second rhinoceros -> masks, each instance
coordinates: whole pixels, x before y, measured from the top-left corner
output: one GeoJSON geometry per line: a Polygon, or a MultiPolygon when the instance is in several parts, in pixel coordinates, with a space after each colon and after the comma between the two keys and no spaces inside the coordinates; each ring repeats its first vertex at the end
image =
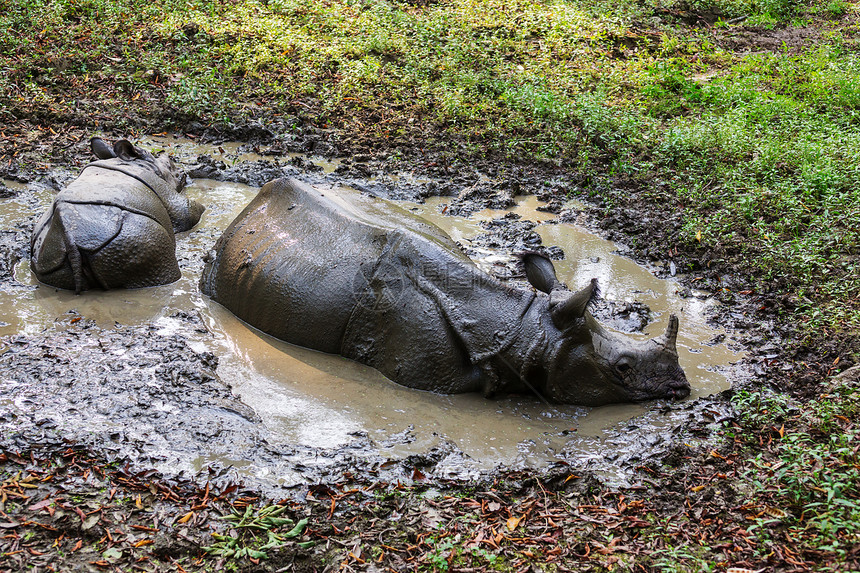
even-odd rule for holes
{"type": "Polygon", "coordinates": [[[607,330],[595,320],[587,308],[597,295],[597,281],[574,293],[557,280],[551,261],[535,253],[523,256],[527,277],[535,289],[515,287],[501,282],[481,271],[441,229],[383,200],[345,189],[321,190],[294,180],[281,179],[268,183],[221,236],[201,278],[201,290],[255,328],[287,342],[347,357],[374,367],[395,382],[413,388],[443,393],[483,392],[487,397],[500,392],[533,392],[557,402],[590,405],[689,396],[690,387],[678,361],[676,346],[678,320],[672,315],[666,334],[642,342],[607,330]]]}
{"type": "Polygon", "coordinates": [[[123,139],[110,146],[98,138],[92,138],[91,149],[99,160],[88,164],[71,184],[57,195],[51,207],[36,223],[31,241],[31,268],[41,282],[78,293],[88,289],[136,288],[171,283],[182,275],[175,255],[175,232],[190,230],[199,220],[205,208],[181,193],[187,177],[166,153],[155,156],[123,139]]]}

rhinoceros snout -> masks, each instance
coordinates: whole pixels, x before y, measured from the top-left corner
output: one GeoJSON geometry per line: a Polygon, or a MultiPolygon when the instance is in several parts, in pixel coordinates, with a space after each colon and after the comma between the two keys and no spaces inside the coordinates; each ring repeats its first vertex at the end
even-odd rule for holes
{"type": "Polygon", "coordinates": [[[673,380],[668,383],[666,389],[666,394],[669,399],[680,400],[688,397],[691,393],[691,386],[682,372],[680,377],[673,380]]]}

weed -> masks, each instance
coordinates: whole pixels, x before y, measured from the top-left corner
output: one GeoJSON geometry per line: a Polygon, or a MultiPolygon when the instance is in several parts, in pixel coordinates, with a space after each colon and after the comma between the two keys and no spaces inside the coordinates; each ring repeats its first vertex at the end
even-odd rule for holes
{"type": "Polygon", "coordinates": [[[425,554],[425,560],[433,571],[448,571],[450,567],[450,563],[455,557],[458,552],[455,542],[450,539],[442,539],[435,542],[432,550],[425,554]]]}
{"type": "MultiPolygon", "coordinates": [[[[286,545],[286,540],[300,536],[309,520],[303,519],[298,522],[279,516],[286,510],[286,506],[267,506],[255,512],[253,506],[248,505],[244,513],[235,512],[223,518],[232,523],[230,524],[235,533],[231,535],[213,534],[215,542],[212,546],[202,548],[207,552],[217,556],[238,559],[245,557],[255,559],[267,559],[269,550],[275,550],[286,545]],[[290,527],[289,531],[277,534],[276,529],[290,527]],[[265,533],[265,539],[260,538],[265,533]]],[[[308,547],[312,542],[298,543],[298,546],[308,547]]]]}
{"type": "Polygon", "coordinates": [[[757,534],[762,541],[768,542],[770,529],[786,521],[792,522],[798,533],[809,546],[829,551],[843,558],[851,551],[852,544],[860,537],[860,461],[857,451],[860,431],[853,427],[845,428],[845,421],[859,410],[860,398],[856,388],[843,387],[836,390],[837,395],[825,394],[804,408],[798,408],[785,396],[762,391],[739,392],[733,400],[741,426],[748,429],[747,436],[754,441],[763,432],[771,432],[779,426],[779,437],[774,454],[777,461],[766,461],[761,453],[750,460],[750,467],[744,478],[763,506],[777,508],[769,510],[770,516],[759,519],[749,531],[757,534]]]}

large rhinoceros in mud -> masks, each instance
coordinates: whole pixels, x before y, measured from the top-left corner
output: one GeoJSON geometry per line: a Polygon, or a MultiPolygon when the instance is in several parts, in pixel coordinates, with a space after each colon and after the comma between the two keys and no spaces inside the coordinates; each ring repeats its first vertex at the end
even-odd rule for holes
{"type": "Polygon", "coordinates": [[[134,288],[166,284],[177,280],[181,275],[175,254],[175,232],[189,230],[199,221],[205,207],[181,194],[187,178],[166,153],[155,156],[123,139],[111,147],[99,138],[92,138],[91,147],[98,160],[87,165],[73,182],[56,196],[52,206],[36,224],[31,241],[31,268],[41,282],[78,293],[91,288],[134,288]]]}
{"type": "Polygon", "coordinates": [[[487,397],[499,392],[533,392],[557,402],[590,405],[688,396],[691,389],[679,364],[675,343],[679,321],[672,315],[666,334],[641,342],[612,332],[599,325],[586,308],[597,295],[596,279],[578,293],[571,292],[557,280],[551,261],[532,252],[523,256],[528,280],[537,290],[509,286],[480,271],[443,230],[383,200],[342,189],[323,191],[294,180],[281,179],[268,183],[221,236],[201,278],[201,290],[253,326],[277,338],[320,351],[339,354],[374,367],[394,381],[405,386],[442,393],[483,392],[487,397]]]}

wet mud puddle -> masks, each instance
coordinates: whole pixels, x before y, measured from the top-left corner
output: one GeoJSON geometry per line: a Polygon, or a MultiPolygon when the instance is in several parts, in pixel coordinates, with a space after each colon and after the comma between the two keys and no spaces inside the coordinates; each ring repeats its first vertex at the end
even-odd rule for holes
{"type": "MultiPolygon", "coordinates": [[[[14,268],[18,286],[0,289],[0,335],[36,334],[68,320],[71,313],[107,329],[120,325],[154,325],[160,334],[182,336],[193,351],[218,356],[218,375],[256,412],[272,448],[302,446],[305,457],[361,444],[361,456],[398,460],[437,451],[432,471],[438,475],[467,477],[500,466],[541,466],[557,460],[603,472],[607,477],[620,476],[622,462],[633,460],[663,440],[671,428],[691,414],[683,408],[664,411],[655,403],[587,408],[546,404],[534,396],[513,396],[491,401],[476,395],[440,396],[399,387],[368,366],[286,344],[252,329],[200,294],[197,285],[205,254],[223,230],[257,193],[257,188],[235,183],[196,179],[186,193],[208,206],[198,227],[177,237],[182,278],[174,284],[132,291],[86,292],[79,296],[35,283],[25,259],[14,268]],[[206,328],[189,324],[188,315],[198,316],[206,328]]],[[[536,210],[540,203],[533,197],[518,198],[517,206],[505,211],[484,210],[466,218],[442,214],[448,198],[431,198],[424,204],[400,203],[440,226],[475,255],[479,265],[490,271],[508,254],[471,244],[485,229],[480,224],[514,211],[525,220],[546,222],[535,227],[545,246],[558,245],[566,258],[555,262],[559,278],[575,289],[597,276],[606,299],[620,303],[634,301],[647,304],[652,320],[639,336],[650,337],[664,330],[670,311],[680,315],[681,323],[678,345],[682,363],[694,389],[690,400],[727,389],[731,384],[719,370],[740,358],[723,343],[724,333],[707,325],[707,301],[693,297],[681,298],[677,281],[657,279],[650,271],[617,254],[617,246],[572,225],[550,222],[554,215],[536,210]]],[[[188,469],[201,469],[214,462],[239,468],[242,474],[291,482],[262,460],[248,460],[202,444],[197,455],[187,461],[188,469]]],[[[0,208],[6,229],[48,207],[53,194],[38,190],[29,201],[4,200],[0,208]]]]}

